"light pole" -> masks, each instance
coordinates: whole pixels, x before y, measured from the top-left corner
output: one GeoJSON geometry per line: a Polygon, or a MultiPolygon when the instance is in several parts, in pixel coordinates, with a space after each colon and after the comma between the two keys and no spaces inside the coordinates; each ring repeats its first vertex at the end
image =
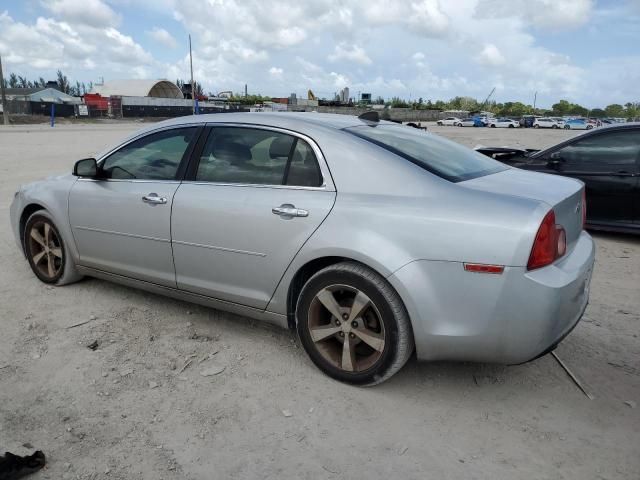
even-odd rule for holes
{"type": "Polygon", "coordinates": [[[196,112],[196,95],[194,82],[193,75],[192,52],[191,43],[191,36],[189,33],[189,44],[190,62],[191,84],[192,95],[193,105],[193,113],[195,116],[196,112]]]}
{"type": "Polygon", "coordinates": [[[8,106],[6,102],[5,89],[5,84],[2,70],[1,55],[0,57],[0,84],[1,100],[3,108],[4,125],[9,125],[8,106]]]}

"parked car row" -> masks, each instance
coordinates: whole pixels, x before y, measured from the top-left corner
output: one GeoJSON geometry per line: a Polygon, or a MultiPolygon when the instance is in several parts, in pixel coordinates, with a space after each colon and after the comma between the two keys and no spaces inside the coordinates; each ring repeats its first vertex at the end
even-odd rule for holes
{"type": "Polygon", "coordinates": [[[442,126],[473,127],[508,128],[541,128],[575,130],[590,130],[597,127],[614,124],[616,122],[606,119],[597,119],[577,118],[567,119],[560,117],[541,117],[530,115],[524,116],[518,120],[505,117],[488,117],[484,115],[463,118],[451,116],[437,121],[437,125],[442,126]]]}

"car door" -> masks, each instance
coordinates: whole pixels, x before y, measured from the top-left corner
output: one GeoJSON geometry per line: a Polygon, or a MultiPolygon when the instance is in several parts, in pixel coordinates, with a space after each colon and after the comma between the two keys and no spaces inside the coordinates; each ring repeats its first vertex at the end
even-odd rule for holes
{"type": "Polygon", "coordinates": [[[170,221],[172,201],[199,129],[195,126],[181,126],[152,132],[123,145],[99,161],[99,179],[79,178],[72,188],[69,197],[69,215],[74,238],[79,251],[81,265],[162,285],[176,287],[170,238],[170,221]]]}
{"type": "Polygon", "coordinates": [[[287,267],[301,247],[326,217],[334,204],[336,192],[319,149],[311,139],[291,132],[264,127],[235,125],[212,127],[201,151],[195,154],[190,167],[189,179],[182,183],[175,195],[172,216],[172,240],[178,288],[224,300],[261,309],[265,308],[287,267]]]}
{"type": "Polygon", "coordinates": [[[608,132],[601,132],[583,137],[550,152],[539,161],[545,165],[541,169],[551,173],[573,177],[581,180],[586,184],[587,207],[587,219],[589,223],[630,223],[634,221],[638,192],[639,173],[638,164],[640,153],[640,129],[630,129],[627,128],[608,132]]]}

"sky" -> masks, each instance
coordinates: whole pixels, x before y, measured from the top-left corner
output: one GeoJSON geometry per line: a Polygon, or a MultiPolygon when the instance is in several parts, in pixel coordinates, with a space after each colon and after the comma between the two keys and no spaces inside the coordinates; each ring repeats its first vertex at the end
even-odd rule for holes
{"type": "Polygon", "coordinates": [[[531,105],[537,91],[537,106],[545,108],[563,98],[590,108],[640,100],[640,0],[226,0],[0,0],[0,49],[5,77],[11,72],[31,78],[54,79],[59,68],[71,79],[83,82],[132,78],[189,79],[188,34],[192,35],[194,76],[207,92],[242,91],[247,83],[249,93],[273,96],[306,95],[309,88],[319,97],[330,98],[346,85],[354,98],[359,92],[387,98],[446,100],[456,96],[468,96],[483,100],[495,86],[495,101],[520,101],[531,105]]]}

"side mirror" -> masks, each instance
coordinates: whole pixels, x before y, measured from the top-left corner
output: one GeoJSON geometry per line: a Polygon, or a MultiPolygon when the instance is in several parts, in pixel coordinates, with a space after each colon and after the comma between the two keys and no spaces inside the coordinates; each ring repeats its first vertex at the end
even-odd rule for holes
{"type": "Polygon", "coordinates": [[[97,164],[96,159],[92,158],[85,158],[77,161],[74,166],[73,171],[73,176],[92,178],[97,178],[97,164]]]}
{"type": "Polygon", "coordinates": [[[554,168],[558,168],[560,164],[564,161],[560,153],[560,152],[557,151],[550,154],[549,159],[547,163],[549,167],[554,168]]]}

